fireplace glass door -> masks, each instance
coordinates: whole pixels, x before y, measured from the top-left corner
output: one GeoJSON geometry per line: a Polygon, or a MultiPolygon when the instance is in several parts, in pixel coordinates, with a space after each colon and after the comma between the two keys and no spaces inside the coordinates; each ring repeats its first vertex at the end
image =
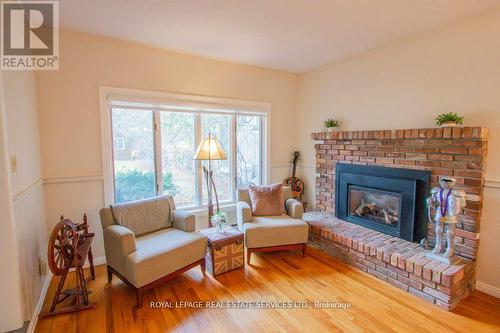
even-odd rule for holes
{"type": "Polygon", "coordinates": [[[351,185],[349,188],[349,215],[376,223],[382,224],[388,226],[397,228],[400,220],[401,202],[401,198],[400,194],[371,188],[351,185]]]}

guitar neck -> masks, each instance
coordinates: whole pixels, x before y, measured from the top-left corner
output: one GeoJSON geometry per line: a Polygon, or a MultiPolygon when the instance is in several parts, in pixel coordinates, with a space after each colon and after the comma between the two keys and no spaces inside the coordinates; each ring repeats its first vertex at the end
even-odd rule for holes
{"type": "Polygon", "coordinates": [[[292,179],[291,184],[292,192],[294,189],[296,174],[296,168],[298,159],[298,155],[295,155],[293,160],[292,175],[292,179]]]}

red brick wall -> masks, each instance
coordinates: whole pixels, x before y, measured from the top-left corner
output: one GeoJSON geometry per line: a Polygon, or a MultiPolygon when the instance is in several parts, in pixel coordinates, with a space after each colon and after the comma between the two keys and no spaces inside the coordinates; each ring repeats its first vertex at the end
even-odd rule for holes
{"type": "MultiPolygon", "coordinates": [[[[457,227],[456,249],[458,254],[467,258],[476,259],[479,240],[479,229],[483,197],[483,191],[487,146],[488,129],[481,127],[458,127],[454,128],[443,128],[336,132],[312,133],[312,139],[320,142],[315,145],[316,153],[316,170],[318,174],[316,180],[316,208],[322,211],[334,213],[335,209],[335,163],[347,163],[367,165],[408,168],[431,171],[431,187],[438,186],[439,177],[446,175],[455,177],[457,181],[457,189],[464,190],[467,194],[467,205],[457,227]]],[[[428,239],[433,242],[434,230],[432,225],[428,225],[428,239]]]]}

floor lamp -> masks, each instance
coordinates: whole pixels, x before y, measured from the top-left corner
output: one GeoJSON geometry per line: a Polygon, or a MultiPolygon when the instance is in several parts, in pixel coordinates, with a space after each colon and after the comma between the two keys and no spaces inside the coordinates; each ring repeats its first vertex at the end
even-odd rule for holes
{"type": "Polygon", "coordinates": [[[208,170],[204,165],[203,172],[204,172],[207,190],[208,204],[208,223],[209,227],[212,227],[211,218],[214,214],[213,208],[212,193],[212,189],[215,196],[217,213],[219,210],[219,204],[218,197],[215,185],[213,178],[213,170],[211,170],[211,160],[226,160],[227,157],[218,140],[215,136],[214,138],[209,132],[208,138],[204,138],[199,145],[195,154],[194,157],[195,160],[208,160],[208,170]]]}

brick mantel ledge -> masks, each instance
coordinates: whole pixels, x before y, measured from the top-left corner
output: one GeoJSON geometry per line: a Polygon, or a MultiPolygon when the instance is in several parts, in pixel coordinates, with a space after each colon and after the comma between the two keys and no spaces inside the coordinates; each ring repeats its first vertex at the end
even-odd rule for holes
{"type": "Polygon", "coordinates": [[[438,128],[408,129],[386,130],[372,130],[350,131],[337,131],[312,133],[310,137],[314,140],[335,140],[358,139],[413,139],[484,139],[488,138],[488,129],[484,127],[442,127],[438,128]]]}

